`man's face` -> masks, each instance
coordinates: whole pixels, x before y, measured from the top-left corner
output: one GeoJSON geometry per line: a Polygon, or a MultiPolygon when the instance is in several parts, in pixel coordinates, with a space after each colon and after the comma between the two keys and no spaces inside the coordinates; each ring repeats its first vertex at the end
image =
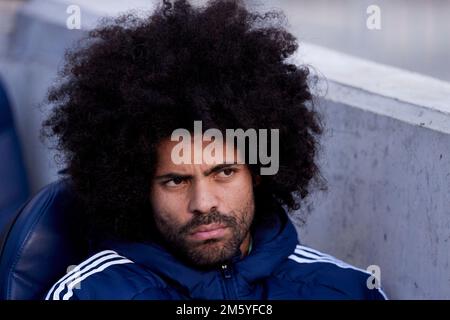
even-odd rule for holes
{"type": "MultiPolygon", "coordinates": [[[[249,239],[249,229],[254,217],[254,204],[253,183],[250,171],[245,164],[223,163],[205,164],[174,164],[171,158],[172,148],[178,143],[165,139],[159,145],[157,151],[157,162],[150,194],[154,215],[155,224],[163,237],[174,249],[191,263],[198,266],[210,266],[224,262],[232,257],[240,247],[242,252],[248,247],[249,239]]],[[[192,152],[196,146],[192,143],[192,152]]]]}

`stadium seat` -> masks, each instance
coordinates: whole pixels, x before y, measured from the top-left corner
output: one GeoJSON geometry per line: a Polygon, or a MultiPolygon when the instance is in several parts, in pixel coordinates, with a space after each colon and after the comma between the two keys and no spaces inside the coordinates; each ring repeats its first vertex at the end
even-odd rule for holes
{"type": "Polygon", "coordinates": [[[66,179],[60,179],[44,188],[17,211],[12,222],[5,232],[6,233],[4,246],[0,256],[0,299],[4,300],[17,299],[25,300],[38,299],[43,299],[50,288],[59,278],[67,272],[67,267],[80,262],[87,256],[88,246],[81,235],[80,225],[80,210],[77,206],[71,191],[70,180],[66,179]]]}

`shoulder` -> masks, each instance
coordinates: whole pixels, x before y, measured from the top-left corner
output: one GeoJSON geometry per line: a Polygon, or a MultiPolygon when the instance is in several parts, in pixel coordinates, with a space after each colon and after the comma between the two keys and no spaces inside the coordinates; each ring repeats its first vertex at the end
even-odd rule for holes
{"type": "Polygon", "coordinates": [[[380,287],[374,275],[365,270],[356,267],[337,259],[332,256],[314,249],[298,244],[294,251],[277,271],[277,276],[288,280],[292,283],[296,283],[307,298],[316,299],[388,299],[380,287]]]}
{"type": "Polygon", "coordinates": [[[142,293],[146,293],[148,299],[161,299],[168,298],[168,293],[165,287],[165,283],[156,275],[138,266],[134,262],[112,250],[104,250],[90,257],[76,266],[52,286],[45,299],[50,300],[105,299],[133,299],[142,295],[142,293]]]}

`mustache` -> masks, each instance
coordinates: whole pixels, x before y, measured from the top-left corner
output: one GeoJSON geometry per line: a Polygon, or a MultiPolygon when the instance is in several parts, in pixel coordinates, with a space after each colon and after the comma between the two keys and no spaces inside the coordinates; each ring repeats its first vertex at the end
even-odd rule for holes
{"type": "Polygon", "coordinates": [[[216,223],[222,224],[228,227],[233,227],[237,225],[236,219],[232,216],[226,215],[217,211],[213,211],[207,214],[202,214],[194,216],[191,221],[181,228],[179,232],[184,235],[190,233],[191,230],[200,226],[209,224],[216,223]]]}

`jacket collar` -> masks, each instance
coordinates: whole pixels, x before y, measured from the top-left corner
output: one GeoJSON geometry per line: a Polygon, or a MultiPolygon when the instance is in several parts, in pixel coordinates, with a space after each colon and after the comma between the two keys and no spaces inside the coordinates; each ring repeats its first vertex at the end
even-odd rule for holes
{"type": "MultiPolygon", "coordinates": [[[[294,251],[298,242],[296,230],[283,209],[280,208],[263,220],[256,222],[252,228],[252,235],[253,247],[249,254],[241,260],[239,252],[232,260],[232,267],[239,278],[244,280],[249,287],[256,282],[271,275],[276,268],[294,251]]],[[[152,271],[162,278],[176,284],[185,291],[188,296],[200,298],[212,298],[207,292],[214,292],[222,275],[219,269],[200,270],[185,264],[175,256],[162,245],[156,242],[143,243],[111,242],[104,243],[109,248],[132,260],[137,264],[152,271]]]]}

